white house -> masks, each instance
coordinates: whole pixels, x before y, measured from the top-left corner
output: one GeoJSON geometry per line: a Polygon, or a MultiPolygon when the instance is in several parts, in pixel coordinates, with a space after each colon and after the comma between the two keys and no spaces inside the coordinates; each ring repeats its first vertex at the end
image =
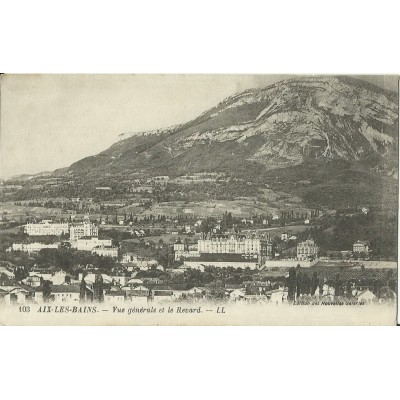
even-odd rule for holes
{"type": "Polygon", "coordinates": [[[197,244],[191,245],[185,245],[179,238],[174,244],[174,248],[175,260],[179,260],[181,257],[186,258],[196,258],[200,257],[200,253],[199,253],[197,244]]]}
{"type": "Polygon", "coordinates": [[[44,280],[51,280],[51,279],[53,275],[50,273],[43,273],[36,271],[30,271],[29,274],[29,276],[35,276],[40,277],[44,280]]]}
{"type": "MultiPolygon", "coordinates": [[[[55,302],[79,302],[80,298],[80,285],[51,285],[51,294],[53,297],[55,302]]],[[[35,300],[39,303],[43,301],[43,288],[35,288],[35,300]]]]}
{"type": "Polygon", "coordinates": [[[76,240],[72,240],[70,241],[71,245],[71,248],[74,248],[78,250],[85,251],[90,251],[94,248],[100,246],[112,246],[112,240],[110,239],[98,239],[98,237],[93,237],[89,238],[80,238],[76,240]]]}
{"type": "Polygon", "coordinates": [[[325,296],[334,296],[335,294],[335,289],[334,287],[329,285],[325,283],[322,287],[322,291],[323,291],[322,295],[325,296]]]}
{"type": "Polygon", "coordinates": [[[78,302],[80,299],[80,286],[78,285],[52,285],[51,290],[52,295],[54,296],[54,300],[56,301],[67,302],[78,302]]]}
{"type": "Polygon", "coordinates": [[[39,236],[54,235],[58,236],[62,234],[67,234],[69,231],[69,223],[54,223],[50,220],[44,220],[38,223],[29,223],[24,226],[24,230],[28,235],[39,236]]]}
{"type": "Polygon", "coordinates": [[[317,258],[318,254],[318,247],[312,239],[309,239],[305,241],[297,244],[297,259],[300,260],[306,260],[312,258],[317,258]]]}
{"type": "Polygon", "coordinates": [[[121,263],[134,263],[136,262],[138,257],[137,256],[136,254],[130,252],[122,255],[122,258],[121,263]]]}
{"type": "Polygon", "coordinates": [[[232,299],[239,300],[244,298],[245,296],[245,294],[244,289],[234,289],[229,295],[230,298],[232,299]]]}
{"type": "Polygon", "coordinates": [[[60,243],[46,244],[38,242],[34,242],[36,243],[13,243],[10,250],[14,251],[18,251],[25,252],[29,254],[36,253],[43,249],[56,249],[59,247],[60,243]]]}
{"type": "Polygon", "coordinates": [[[126,294],[128,295],[127,296],[126,301],[129,301],[135,305],[142,305],[144,306],[148,304],[148,296],[144,294],[140,293],[130,292],[126,294]]]}
{"type": "MultiPolygon", "coordinates": [[[[5,304],[25,304],[28,300],[31,293],[28,289],[23,288],[19,286],[0,286],[1,292],[2,290],[1,296],[5,304]]],[[[33,294],[33,289],[32,291],[33,294]]]]}
{"type": "Polygon", "coordinates": [[[41,284],[42,279],[38,276],[29,276],[23,280],[21,281],[25,284],[32,287],[39,287],[41,284]]]}
{"type": "Polygon", "coordinates": [[[190,289],[186,292],[190,295],[200,295],[205,294],[206,290],[204,287],[194,287],[190,289]]]}
{"type": "Polygon", "coordinates": [[[365,241],[358,240],[357,242],[353,244],[353,253],[363,253],[367,254],[369,251],[369,243],[365,241]]]}
{"type": "Polygon", "coordinates": [[[139,285],[143,284],[143,280],[138,278],[133,278],[129,279],[126,283],[126,285],[139,285]]]}
{"type": "Polygon", "coordinates": [[[173,300],[173,293],[172,289],[168,286],[157,286],[152,289],[148,292],[150,296],[154,302],[162,302],[166,301],[173,300]]]}
{"type": "Polygon", "coordinates": [[[92,254],[97,254],[97,255],[105,257],[118,258],[118,249],[117,247],[109,246],[96,246],[98,247],[94,247],[91,251],[92,254]]]}
{"type": "Polygon", "coordinates": [[[369,211],[369,208],[365,207],[361,207],[363,208],[361,210],[363,214],[367,215],[369,211]]]}
{"type": "Polygon", "coordinates": [[[358,302],[360,302],[371,303],[376,297],[369,289],[362,291],[356,295],[358,302]]]}
{"type": "Polygon", "coordinates": [[[283,294],[283,290],[276,290],[271,293],[270,298],[271,303],[278,305],[282,304],[283,303],[283,299],[284,295],[283,294]]]}
{"type": "Polygon", "coordinates": [[[117,290],[119,291],[110,291],[104,295],[104,302],[106,303],[119,304],[124,303],[126,295],[126,292],[122,290],[117,290]]]}
{"type": "Polygon", "coordinates": [[[143,285],[137,285],[139,286],[132,287],[130,290],[133,292],[141,292],[146,293],[147,296],[149,293],[149,288],[143,285]]]}
{"type": "Polygon", "coordinates": [[[49,280],[51,281],[53,285],[61,285],[65,283],[66,276],[67,276],[66,272],[61,270],[62,271],[57,271],[57,272],[53,274],[49,280]]]}
{"type": "Polygon", "coordinates": [[[144,270],[152,269],[150,268],[153,266],[157,266],[157,260],[154,259],[138,258],[136,265],[139,269],[144,270]]]}
{"type": "Polygon", "coordinates": [[[66,276],[67,276],[66,272],[65,272],[61,270],[56,272],[52,275],[53,274],[43,274],[39,273],[31,272],[29,276],[23,280],[23,282],[30,286],[35,287],[41,286],[40,285],[42,280],[46,280],[51,281],[53,285],[61,285],[65,283],[66,276]]]}
{"type": "Polygon", "coordinates": [[[74,241],[79,239],[83,237],[97,237],[98,235],[98,227],[94,224],[89,221],[85,220],[83,223],[70,225],[70,231],[69,229],[70,235],[70,240],[74,241]]]}
{"type": "Polygon", "coordinates": [[[142,285],[133,288],[126,286],[127,290],[125,290],[126,294],[126,301],[129,301],[135,304],[143,305],[147,305],[149,294],[149,289],[146,287],[142,285]]]}

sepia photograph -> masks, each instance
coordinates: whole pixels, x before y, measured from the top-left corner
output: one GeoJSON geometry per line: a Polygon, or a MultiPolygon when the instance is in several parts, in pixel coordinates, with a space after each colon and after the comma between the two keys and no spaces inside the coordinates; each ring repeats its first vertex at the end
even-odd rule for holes
{"type": "Polygon", "coordinates": [[[212,397],[231,400],[269,397],[299,400],[308,397],[370,399],[393,398],[398,391],[399,329],[398,231],[399,227],[399,109],[398,4],[387,0],[378,2],[248,1],[98,1],[3,0],[1,4],[0,101],[0,382],[2,398],[69,400],[79,398],[116,400],[128,397],[141,397],[203,400],[212,397]]]}
{"type": "Polygon", "coordinates": [[[4,74],[0,76],[1,104],[0,280],[0,325],[397,325],[398,284],[398,211],[399,77],[391,75],[330,75],[92,74],[4,74]]]}

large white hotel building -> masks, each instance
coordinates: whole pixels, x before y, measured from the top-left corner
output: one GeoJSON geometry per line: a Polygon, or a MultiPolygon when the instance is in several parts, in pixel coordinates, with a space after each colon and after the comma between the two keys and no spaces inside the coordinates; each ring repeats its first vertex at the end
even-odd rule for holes
{"type": "Polygon", "coordinates": [[[185,245],[180,241],[176,242],[174,246],[176,260],[182,256],[185,258],[199,257],[203,254],[209,254],[240,255],[245,259],[254,261],[260,264],[264,264],[265,260],[272,257],[272,242],[267,238],[261,237],[257,235],[248,233],[247,235],[236,234],[222,235],[215,235],[209,238],[199,240],[197,246],[197,252],[185,248],[185,245]]]}
{"type": "Polygon", "coordinates": [[[82,223],[71,224],[67,222],[57,223],[53,222],[50,220],[44,220],[38,223],[29,223],[25,225],[25,233],[32,236],[39,236],[52,235],[59,236],[62,234],[70,234],[70,240],[74,241],[86,237],[98,237],[98,227],[94,224],[89,221],[85,221],[82,223]]]}
{"type": "Polygon", "coordinates": [[[264,252],[267,256],[267,241],[256,237],[246,236],[232,235],[228,237],[222,236],[216,236],[209,239],[199,240],[198,243],[198,249],[199,253],[210,253],[237,254],[241,254],[246,257],[257,256],[264,252]]]}
{"type": "Polygon", "coordinates": [[[62,234],[68,234],[69,230],[69,223],[54,223],[50,220],[44,220],[38,223],[30,223],[26,224],[24,228],[25,232],[29,235],[35,236],[39,236],[52,235],[59,236],[62,234]]]}
{"type": "Polygon", "coordinates": [[[76,240],[80,238],[87,237],[97,237],[98,235],[98,227],[94,224],[88,221],[84,221],[83,223],[79,224],[75,224],[70,226],[70,240],[76,240]]]}

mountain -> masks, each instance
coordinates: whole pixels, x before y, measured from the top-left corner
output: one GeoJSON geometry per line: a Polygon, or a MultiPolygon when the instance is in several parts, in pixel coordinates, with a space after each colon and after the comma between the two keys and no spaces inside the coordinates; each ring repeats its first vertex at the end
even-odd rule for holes
{"type": "Polygon", "coordinates": [[[211,170],[221,167],[232,167],[239,162],[256,162],[270,169],[296,165],[308,160],[343,160],[360,162],[390,175],[397,172],[398,131],[398,98],[396,93],[384,90],[361,80],[345,77],[308,77],[283,81],[262,89],[254,89],[232,96],[188,123],[170,128],[133,135],[129,134],[101,154],[86,158],[71,165],[67,172],[94,174],[109,170],[143,170],[166,172],[176,175],[192,170],[211,170]]]}
{"type": "Polygon", "coordinates": [[[398,177],[398,132],[399,126],[398,94],[375,86],[365,81],[343,76],[325,77],[302,77],[282,81],[262,89],[253,89],[231,96],[188,123],[164,129],[136,134],[123,134],[118,142],[96,156],[88,157],[73,164],[61,173],[98,177],[116,173],[129,174],[139,172],[145,176],[158,175],[178,176],[192,172],[222,172],[228,175],[260,183],[271,183],[278,175],[284,178],[288,171],[298,179],[308,178],[323,172],[325,177],[345,170],[344,178],[355,174],[374,181],[380,177],[398,177]]]}

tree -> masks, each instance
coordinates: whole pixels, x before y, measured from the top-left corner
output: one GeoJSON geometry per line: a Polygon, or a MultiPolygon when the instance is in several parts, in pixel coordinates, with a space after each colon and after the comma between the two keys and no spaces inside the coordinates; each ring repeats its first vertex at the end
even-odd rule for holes
{"type": "Polygon", "coordinates": [[[100,302],[102,302],[104,298],[103,287],[103,278],[101,274],[96,274],[95,281],[94,286],[93,284],[94,294],[94,299],[100,302]]]}
{"type": "Polygon", "coordinates": [[[207,236],[209,231],[208,219],[204,219],[206,220],[203,220],[201,225],[202,239],[206,239],[207,236]]]}
{"type": "Polygon", "coordinates": [[[46,302],[50,301],[51,297],[51,281],[47,280],[44,280],[43,283],[43,298],[45,302],[46,302]]]}
{"type": "Polygon", "coordinates": [[[311,280],[307,274],[304,274],[302,279],[301,286],[301,293],[304,295],[309,295],[311,290],[311,280]]]}
{"type": "Polygon", "coordinates": [[[350,299],[352,296],[352,286],[350,281],[348,281],[346,285],[346,297],[350,299]]]}
{"type": "Polygon", "coordinates": [[[341,294],[341,283],[339,278],[339,274],[337,274],[335,280],[335,296],[340,296],[341,294]]]}
{"type": "Polygon", "coordinates": [[[318,287],[318,279],[317,272],[313,272],[311,283],[311,294],[314,295],[318,287]]]}
{"type": "Polygon", "coordinates": [[[15,280],[20,281],[21,281],[27,277],[28,275],[28,273],[24,267],[17,266],[14,271],[15,276],[15,280]]]}
{"type": "Polygon", "coordinates": [[[303,277],[301,273],[299,272],[297,276],[296,283],[296,298],[299,298],[301,293],[302,293],[301,288],[302,290],[302,285],[303,277]]]}
{"type": "Polygon", "coordinates": [[[292,302],[295,300],[296,282],[296,271],[294,267],[293,267],[289,269],[288,288],[288,300],[292,302]]]}
{"type": "Polygon", "coordinates": [[[86,283],[84,279],[84,277],[82,277],[82,280],[80,286],[80,302],[84,302],[86,299],[86,283]]]}

